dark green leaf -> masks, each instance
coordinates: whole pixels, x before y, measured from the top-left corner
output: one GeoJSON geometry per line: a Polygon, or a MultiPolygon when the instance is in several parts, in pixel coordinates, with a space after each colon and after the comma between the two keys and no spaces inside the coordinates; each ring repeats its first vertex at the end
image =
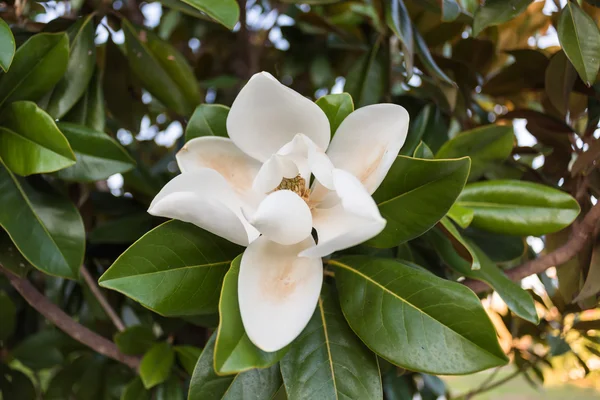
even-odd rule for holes
{"type": "Polygon", "coordinates": [[[95,181],[105,179],[114,174],[127,172],[135,166],[135,162],[119,143],[103,132],[99,132],[85,126],[66,122],[59,122],[58,127],[68,140],[72,147],[77,159],[76,165],[60,170],[57,174],[61,179],[86,182],[95,181]]]}
{"type": "Polygon", "coordinates": [[[582,301],[588,298],[595,299],[598,293],[600,293],[600,244],[595,244],[593,250],[589,267],[585,281],[581,290],[573,301],[574,303],[582,301]]]}
{"type": "Polygon", "coordinates": [[[12,334],[14,330],[16,321],[16,309],[12,301],[6,292],[0,290],[0,321],[3,321],[0,325],[0,342],[2,342],[9,338],[12,334]]]}
{"type": "Polygon", "coordinates": [[[334,289],[325,283],[316,310],[304,331],[293,343],[288,354],[281,360],[281,369],[287,395],[290,400],[314,398],[323,399],[347,398],[352,399],[382,399],[383,395],[376,356],[368,350],[353,333],[344,318],[334,289]]]}
{"type": "Polygon", "coordinates": [[[392,363],[407,369],[435,374],[466,374],[505,364],[509,361],[498,344],[495,330],[478,298],[466,287],[392,260],[371,258],[364,256],[350,256],[330,262],[336,269],[336,280],[340,295],[340,302],[345,316],[353,330],[371,350],[392,363]]]}
{"type": "Polygon", "coordinates": [[[577,201],[569,195],[559,190],[535,183],[521,181],[501,180],[469,184],[465,187],[456,204],[474,211],[472,226],[492,232],[511,235],[530,235],[537,236],[558,231],[572,223],[580,211],[577,201]]]}
{"type": "Polygon", "coordinates": [[[266,369],[255,369],[236,375],[231,384],[223,396],[221,400],[236,400],[245,398],[248,394],[252,394],[252,398],[262,400],[271,400],[277,393],[282,384],[282,379],[278,363],[266,369]]]}
{"type": "Polygon", "coordinates": [[[568,1],[562,11],[559,17],[557,30],[560,43],[565,53],[577,71],[582,80],[589,85],[594,83],[600,67],[600,32],[594,20],[579,7],[576,2],[568,1]]]}
{"type": "Polygon", "coordinates": [[[0,155],[7,167],[17,174],[24,176],[32,174],[52,172],[74,165],[76,158],[67,140],[57,127],[53,119],[34,103],[27,101],[19,101],[9,105],[0,116],[0,155]]]}
{"type": "Polygon", "coordinates": [[[19,100],[37,100],[49,91],[62,77],[66,71],[69,52],[69,42],[66,34],[39,33],[32,36],[29,40],[19,47],[15,54],[12,65],[8,72],[0,78],[0,105],[19,100]]]}
{"type": "Polygon", "coordinates": [[[0,19],[0,68],[5,72],[9,70],[15,54],[15,40],[8,24],[2,19],[0,19]]]}
{"type": "Polygon", "coordinates": [[[210,17],[231,30],[239,20],[240,10],[236,0],[181,0],[185,3],[205,13],[210,17]]]}
{"type": "Polygon", "coordinates": [[[226,122],[229,111],[229,107],[216,104],[200,104],[195,110],[185,130],[185,138],[186,142],[196,137],[209,136],[213,136],[228,137],[226,126],[226,122]]]}
{"type": "Polygon", "coordinates": [[[552,335],[548,335],[546,340],[550,346],[550,354],[553,356],[559,356],[567,353],[571,351],[570,345],[561,337],[552,335]]]}
{"type": "Polygon", "coordinates": [[[512,261],[520,258],[525,255],[526,249],[524,238],[517,236],[513,236],[497,234],[477,229],[471,227],[462,234],[475,243],[492,261],[500,263],[512,261]]]}
{"type": "Polygon", "coordinates": [[[122,353],[130,355],[134,355],[143,354],[151,348],[155,341],[155,337],[151,328],[141,325],[137,325],[126,328],[126,330],[116,333],[114,337],[114,342],[122,353]]]}
{"type": "Polygon", "coordinates": [[[55,86],[50,97],[46,110],[53,118],[58,119],[64,116],[77,102],[82,96],[86,90],[93,74],[96,60],[96,49],[94,41],[95,28],[93,20],[93,14],[81,18],[68,30],[70,42],[69,59],[65,75],[55,86]]]}
{"type": "Polygon", "coordinates": [[[155,226],[154,218],[146,212],[135,212],[119,218],[100,223],[89,235],[88,240],[92,243],[133,243],[155,226]]]}
{"type": "Polygon", "coordinates": [[[409,79],[412,75],[414,60],[414,50],[413,29],[409,14],[403,1],[404,0],[391,0],[386,2],[386,13],[385,13],[387,25],[399,39],[402,45],[403,57],[407,75],[409,79]]]}
{"type": "Polygon", "coordinates": [[[175,354],[170,344],[164,342],[155,344],[144,356],[141,361],[139,369],[140,377],[146,389],[149,389],[165,381],[169,377],[175,358],[175,354]]]}
{"type": "Polygon", "coordinates": [[[434,77],[438,78],[442,81],[454,86],[457,86],[452,79],[448,77],[444,71],[442,71],[433,58],[425,41],[416,28],[414,28],[413,31],[416,47],[417,53],[420,59],[428,73],[434,77]]]}
{"type": "MultiPolygon", "coordinates": [[[[406,140],[401,149],[399,154],[410,156],[414,153],[417,146],[422,142],[423,134],[427,131],[431,116],[431,115],[435,110],[434,105],[428,104],[421,110],[415,119],[410,125],[406,140]]],[[[427,158],[425,157],[415,157],[418,158],[427,158]]]]}
{"type": "Polygon", "coordinates": [[[353,99],[355,106],[360,107],[367,105],[378,103],[383,94],[385,78],[385,70],[381,59],[378,53],[380,46],[378,41],[368,53],[362,56],[352,67],[348,73],[346,80],[345,90],[350,94],[353,99]]]}
{"type": "Polygon", "coordinates": [[[104,94],[102,88],[102,73],[97,69],[95,73],[91,78],[89,86],[83,95],[74,107],[64,116],[63,121],[71,122],[86,126],[96,131],[103,132],[105,127],[104,94]]]}
{"type": "Polygon", "coordinates": [[[383,389],[386,397],[385,398],[389,400],[412,400],[415,392],[414,385],[410,376],[408,375],[401,375],[396,368],[392,368],[383,375],[383,389]]]}
{"type": "Polygon", "coordinates": [[[179,381],[175,376],[172,376],[165,382],[156,388],[156,400],[184,400],[184,395],[183,391],[182,386],[179,381]]]}
{"type": "Polygon", "coordinates": [[[222,375],[238,373],[255,368],[266,368],[278,362],[287,352],[287,348],[274,352],[265,352],[256,347],[247,336],[243,325],[238,302],[238,280],[241,255],[232,262],[231,266],[224,279],[219,303],[220,323],[218,330],[214,353],[214,365],[217,372],[222,375]]]}
{"type": "Polygon", "coordinates": [[[188,400],[221,400],[223,396],[228,390],[235,377],[233,376],[220,376],[215,373],[213,364],[216,333],[213,334],[206,345],[195,366],[191,379],[188,397],[188,400]]]}
{"type": "Polygon", "coordinates": [[[487,125],[468,131],[462,132],[444,144],[436,154],[436,158],[453,158],[465,156],[470,156],[472,161],[471,170],[469,177],[470,181],[478,179],[491,166],[501,162],[508,158],[511,153],[513,147],[514,137],[512,126],[487,125]]]}
{"type": "Polygon", "coordinates": [[[121,400],[149,400],[151,397],[151,393],[145,387],[140,377],[136,377],[125,387],[124,391],[121,396],[121,400]]]}
{"type": "Polygon", "coordinates": [[[461,192],[467,179],[470,162],[468,158],[452,160],[430,160],[418,159],[402,156],[398,156],[380,187],[376,191],[373,196],[379,207],[382,216],[387,220],[387,224],[382,233],[372,239],[368,243],[376,247],[392,247],[419,236],[428,230],[434,225],[445,215],[461,192]]]}
{"type": "Polygon", "coordinates": [[[41,271],[52,275],[75,279],[83,260],[85,241],[85,232],[81,218],[77,210],[68,200],[48,191],[35,191],[25,180],[15,177],[0,161],[0,225],[7,231],[15,245],[30,263],[41,271]]]}
{"type": "Polygon", "coordinates": [[[460,233],[448,218],[444,217],[437,226],[443,232],[450,242],[455,251],[465,260],[469,262],[469,268],[473,270],[479,270],[481,266],[478,255],[471,245],[464,239],[460,233]]]}
{"type": "Polygon", "coordinates": [[[18,370],[7,368],[0,364],[0,394],[2,398],[7,400],[11,399],[26,400],[34,400],[38,399],[35,387],[29,377],[22,372],[18,370]]]}
{"type": "Polygon", "coordinates": [[[423,142],[421,141],[417,146],[414,151],[412,156],[414,158],[429,159],[433,159],[434,157],[433,153],[429,147],[423,142]]]}
{"type": "Polygon", "coordinates": [[[12,356],[29,368],[35,370],[39,370],[52,367],[63,362],[64,358],[59,346],[63,336],[58,331],[44,330],[29,336],[19,343],[19,345],[12,350],[12,356]]]}
{"type": "Polygon", "coordinates": [[[551,103],[563,116],[569,111],[569,100],[572,89],[577,77],[577,73],[573,66],[562,50],[555,53],[551,58],[545,73],[545,90],[551,103]]]}
{"type": "Polygon", "coordinates": [[[203,349],[192,346],[186,345],[184,346],[175,346],[174,349],[180,364],[181,364],[187,373],[191,376],[198,360],[202,352],[203,349]]]}
{"type": "Polygon", "coordinates": [[[347,93],[343,93],[339,94],[332,94],[320,97],[316,102],[316,103],[323,111],[326,115],[330,124],[331,134],[332,138],[339,126],[348,115],[354,111],[354,104],[351,96],[347,93]]]}
{"type": "Polygon", "coordinates": [[[242,248],[207,232],[193,225],[178,221],[169,221],[150,231],[125,251],[102,276],[99,281],[100,285],[120,292],[139,302],[145,306],[162,315],[171,316],[206,314],[217,311],[221,284],[232,260],[242,252],[242,248]]]}
{"type": "Polygon", "coordinates": [[[487,27],[501,24],[510,20],[516,17],[525,11],[529,5],[534,0],[486,0],[475,12],[473,26],[473,36],[477,36],[487,27]]]}
{"type": "Polygon", "coordinates": [[[0,263],[4,268],[21,277],[25,277],[31,268],[31,265],[16,248],[7,232],[0,229],[0,263]]]}

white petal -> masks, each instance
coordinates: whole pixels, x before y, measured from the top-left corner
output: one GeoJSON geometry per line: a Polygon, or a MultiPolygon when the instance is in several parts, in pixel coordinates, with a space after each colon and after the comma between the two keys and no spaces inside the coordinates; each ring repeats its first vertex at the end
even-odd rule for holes
{"type": "Polygon", "coordinates": [[[314,141],[321,149],[326,149],[329,143],[330,135],[329,122],[323,111],[313,102],[280,83],[268,73],[263,72],[254,75],[239,93],[232,106],[227,119],[227,126],[228,134],[237,146],[247,154],[263,162],[267,159],[284,145],[292,140],[297,133],[304,133],[314,141]]]}
{"type": "Polygon", "coordinates": [[[333,164],[323,150],[307,136],[303,134],[297,134],[292,141],[283,146],[277,153],[290,159],[297,165],[301,175],[307,182],[310,180],[310,173],[314,174],[316,179],[329,189],[333,189],[333,184],[331,175],[334,168],[333,164]]]}
{"type": "Polygon", "coordinates": [[[260,203],[256,212],[250,219],[250,223],[261,233],[269,239],[283,245],[289,245],[298,243],[310,236],[312,229],[312,217],[310,209],[304,200],[295,193],[289,190],[279,190],[270,194],[260,203]]]}
{"type": "Polygon", "coordinates": [[[252,342],[262,350],[270,352],[277,351],[292,342],[303,330],[314,312],[319,296],[323,278],[322,272],[323,268],[321,258],[297,257],[298,253],[314,243],[311,237],[300,243],[290,246],[279,245],[262,236],[248,247],[242,257],[238,282],[238,294],[241,316],[246,333],[252,342]]]}
{"type": "Polygon", "coordinates": [[[327,154],[336,168],[340,168],[352,173],[362,182],[370,194],[374,193],[385,177],[405,141],[409,124],[409,116],[406,110],[401,106],[392,104],[377,104],[358,109],[349,115],[338,128],[329,148],[327,154]]]}
{"type": "Polygon", "coordinates": [[[237,244],[246,246],[260,235],[257,230],[247,222],[241,212],[242,202],[228,184],[226,180],[216,171],[209,169],[199,169],[195,171],[179,175],[165,185],[149,206],[148,212],[153,215],[176,219],[194,224],[206,230],[237,244]]]}
{"type": "Polygon", "coordinates": [[[282,182],[283,178],[293,178],[297,176],[299,172],[297,165],[290,159],[284,156],[274,154],[263,164],[255,178],[253,184],[253,188],[256,192],[264,194],[271,192],[273,190],[282,182]]]}
{"type": "Polygon", "coordinates": [[[261,164],[241,151],[230,139],[221,137],[200,137],[191,140],[185,144],[176,156],[179,167],[182,173],[197,171],[201,169],[207,168],[215,170],[223,176],[240,197],[254,206],[263,198],[252,193],[252,185],[261,165],[261,164]]]}
{"type": "Polygon", "coordinates": [[[382,217],[375,202],[358,179],[353,175],[343,170],[335,169],[333,173],[333,178],[339,200],[338,204],[330,208],[317,208],[313,210],[313,225],[317,232],[318,244],[301,252],[299,256],[314,257],[323,257],[337,251],[357,245],[377,235],[384,229],[386,222],[382,217]]]}

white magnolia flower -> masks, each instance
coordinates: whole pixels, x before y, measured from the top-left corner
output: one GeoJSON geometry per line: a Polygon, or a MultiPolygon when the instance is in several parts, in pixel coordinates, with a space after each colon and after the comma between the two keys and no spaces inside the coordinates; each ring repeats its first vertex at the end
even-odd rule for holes
{"type": "Polygon", "coordinates": [[[409,116],[403,107],[391,104],[380,104],[360,108],[344,119],[330,143],[330,126],[326,115],[316,104],[282,84],[269,74],[263,72],[253,76],[234,101],[227,119],[228,138],[216,137],[201,137],[189,141],[176,156],[182,173],[167,184],[156,197],[149,208],[151,214],[189,222],[240,245],[247,246],[241,261],[239,277],[239,304],[244,327],[251,341],[263,351],[276,351],[286,346],[300,334],[315,310],[323,279],[322,256],[360,244],[381,232],[386,223],[371,196],[384,179],[406,138],[409,116]],[[311,234],[316,229],[317,244],[311,234]],[[311,174],[316,179],[310,188],[311,174]]]}

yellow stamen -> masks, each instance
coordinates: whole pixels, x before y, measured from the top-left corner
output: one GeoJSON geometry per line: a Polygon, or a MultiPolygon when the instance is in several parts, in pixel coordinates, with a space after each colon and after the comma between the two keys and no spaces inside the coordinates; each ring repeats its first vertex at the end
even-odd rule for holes
{"type": "Polygon", "coordinates": [[[297,194],[307,203],[309,199],[310,190],[307,188],[305,180],[299,175],[295,176],[297,177],[291,178],[284,178],[278,186],[273,191],[284,190],[288,190],[292,191],[297,194]]]}

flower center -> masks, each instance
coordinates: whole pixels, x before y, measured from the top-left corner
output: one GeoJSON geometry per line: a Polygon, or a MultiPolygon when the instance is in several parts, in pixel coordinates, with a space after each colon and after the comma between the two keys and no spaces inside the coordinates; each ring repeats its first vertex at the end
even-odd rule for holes
{"type": "Polygon", "coordinates": [[[278,186],[273,191],[284,190],[288,190],[292,191],[300,196],[304,201],[308,203],[310,193],[309,189],[307,189],[305,180],[299,175],[295,176],[297,177],[291,178],[284,178],[278,186]]]}

